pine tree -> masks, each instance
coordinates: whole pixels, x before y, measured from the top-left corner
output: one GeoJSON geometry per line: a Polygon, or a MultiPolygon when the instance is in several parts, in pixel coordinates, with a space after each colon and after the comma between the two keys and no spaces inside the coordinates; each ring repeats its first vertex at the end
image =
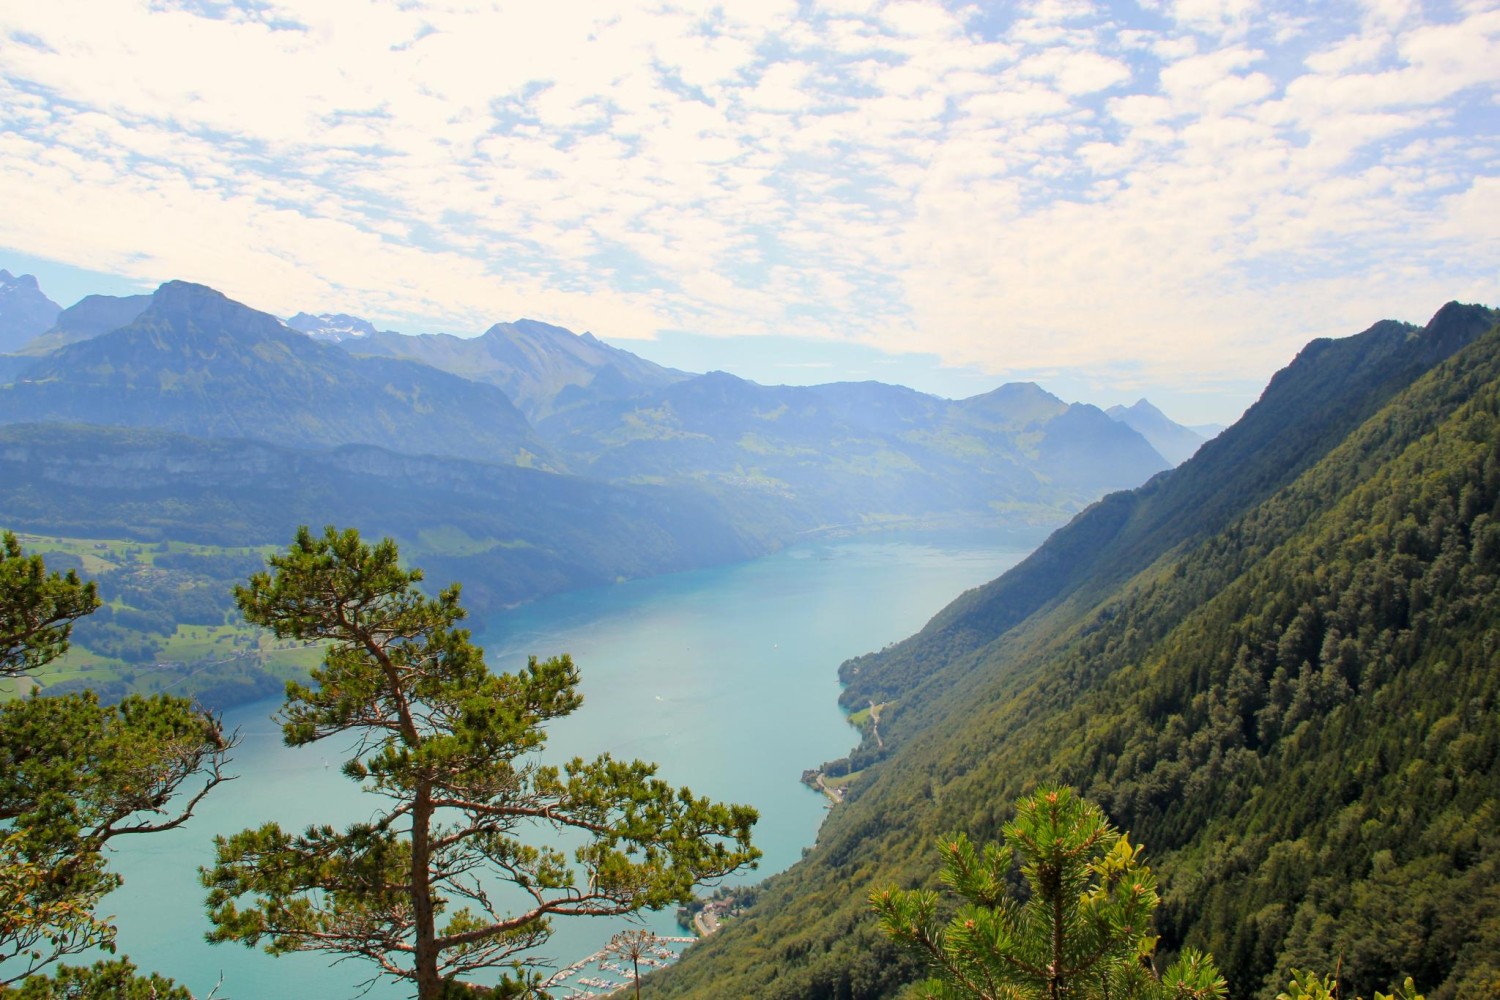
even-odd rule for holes
{"type": "Polygon", "coordinates": [[[430,598],[419,591],[420,570],[402,568],[393,541],[367,546],[355,531],[328,529],[320,538],[301,528],[292,546],[235,593],[245,617],[283,637],[327,644],[311,686],[291,684],[281,718],[285,741],[297,747],[335,736],[353,737],[355,749],[342,771],[386,803],[371,820],[339,831],[325,824],[293,836],[274,823],[218,840],[217,863],[203,874],[215,941],[264,942],[268,952],[319,951],[368,959],[385,975],[410,982],[421,1000],[463,993],[468,978],[498,968],[502,994],[537,981],[523,953],[547,939],[552,916],[623,914],[688,901],[695,885],[752,865],[758,854],[748,839],[756,813],[747,807],[715,804],[655,778],[655,765],[601,756],[589,763],[577,757],[561,768],[537,762],[547,723],[579,707],[578,674],[568,656],[531,662],[518,673],[493,674],[459,622],[464,618],[457,584],[430,598]],[[571,855],[555,844],[531,846],[523,836],[571,837],[571,855]]]}
{"type": "MultiPolygon", "coordinates": [[[[1323,977],[1309,971],[1294,971],[1287,991],[1278,994],[1276,1000],[1340,1000],[1338,976],[1323,977]]],[[[1374,1000],[1425,1000],[1424,996],[1416,990],[1413,980],[1409,977],[1389,994],[1375,990],[1374,1000]]]]}
{"type": "Polygon", "coordinates": [[[1004,845],[988,844],[978,852],[963,834],[941,841],[942,882],[965,902],[946,924],[939,918],[940,896],[932,890],[875,889],[870,898],[886,932],[924,957],[935,976],[922,987],[926,996],[943,1000],[1105,1000],[1109,998],[1222,998],[1226,988],[1210,958],[1189,950],[1160,977],[1149,964],[1156,945],[1151,918],[1159,902],[1155,879],[1127,838],[1110,827],[1099,808],[1063,788],[1045,788],[1017,802],[1015,819],[1003,828],[1004,845]],[[1017,856],[1028,893],[1021,899],[1011,892],[1010,872],[1017,856]]]}
{"type": "MultiPolygon", "coordinates": [[[[100,900],[122,880],[108,868],[105,851],[115,838],[176,828],[188,820],[203,797],[225,779],[222,768],[232,743],[216,719],[181,698],[131,696],[114,706],[103,706],[91,691],[57,697],[28,696],[0,704],[0,987],[25,979],[66,956],[97,948],[112,952],[116,928],[95,913],[100,900]]],[[[48,573],[40,556],[26,556],[13,534],[6,532],[0,545],[0,676],[26,677],[66,651],[71,623],[99,606],[94,584],[81,582],[75,573],[48,573]]],[[[102,984],[130,978],[117,963],[61,973],[74,985],[97,973],[102,984]]],[[[33,990],[53,988],[37,977],[33,990]]]]}
{"type": "Polygon", "coordinates": [[[94,582],[82,582],[74,571],[62,574],[48,572],[39,555],[26,556],[13,532],[6,531],[0,538],[0,677],[16,677],[30,674],[65,652],[72,623],[97,609],[100,604],[94,582]]]}

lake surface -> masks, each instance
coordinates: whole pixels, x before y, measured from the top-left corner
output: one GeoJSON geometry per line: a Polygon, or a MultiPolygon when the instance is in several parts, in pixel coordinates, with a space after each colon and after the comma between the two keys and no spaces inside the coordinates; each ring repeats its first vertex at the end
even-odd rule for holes
{"type": "MultiPolygon", "coordinates": [[[[790,866],[815,840],[827,800],[799,782],[801,771],[845,754],[858,739],[837,706],[839,663],[909,635],[963,590],[995,577],[1027,553],[998,534],[933,541],[850,541],[797,547],[752,562],[568,594],[526,606],[491,622],[481,641],[495,670],[515,670],[531,655],[571,654],[581,673],[584,707],[550,727],[548,755],[557,760],[603,753],[658,762],[660,778],[716,799],[752,804],[761,812],[753,840],[764,856],[758,869],[737,881],[753,881],[790,866]]],[[[353,959],[333,967],[324,955],[271,956],[237,945],[208,945],[196,868],[212,861],[211,837],[273,820],[290,830],[321,822],[339,824],[369,818],[378,802],[338,773],[348,745],[335,740],[295,750],[285,748],[269,715],[280,705],[273,700],[226,713],[226,724],[241,733],[230,770],[239,776],[210,795],[186,828],[127,843],[113,861],[128,883],[104,902],[120,923],[119,948],[141,967],[171,976],[203,997],[222,979],[218,996],[238,1000],[355,997],[372,970],[353,959]]],[[[561,920],[543,953],[562,967],[600,948],[614,932],[633,925],[618,918],[561,920]]],[[[365,995],[379,1000],[408,996],[402,985],[382,980],[365,995]]],[[[673,913],[649,914],[645,924],[661,934],[676,934],[673,913]]]]}

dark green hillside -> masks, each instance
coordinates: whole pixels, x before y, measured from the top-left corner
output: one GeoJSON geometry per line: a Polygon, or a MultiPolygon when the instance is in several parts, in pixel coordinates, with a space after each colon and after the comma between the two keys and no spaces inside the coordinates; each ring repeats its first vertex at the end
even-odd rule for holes
{"type": "Polygon", "coordinates": [[[1500,319],[1496,310],[1450,302],[1423,328],[1385,320],[1353,338],[1313,341],[1271,381],[1261,398],[1236,424],[1202,447],[1191,461],[1133,491],[1109,495],[1053,535],[1043,547],[1006,575],[965,595],[939,613],[921,633],[887,651],[852,660],[841,669],[846,708],[893,699],[928,681],[935,670],[979,649],[1039,611],[1062,604],[1083,610],[1170,551],[1219,529],[1295,479],[1425,371],[1482,334],[1500,319]]]}
{"type": "Polygon", "coordinates": [[[173,540],[235,547],[274,544],[300,524],[349,523],[370,534],[395,536],[435,581],[463,580],[466,602],[477,614],[548,593],[742,559],[768,551],[765,539],[743,535],[703,498],[664,488],[613,486],[512,466],[408,455],[364,445],[308,452],[255,442],[202,440],[157,431],[56,425],[0,426],[0,523],[11,529],[65,537],[173,540]]]}
{"type": "Polygon", "coordinates": [[[414,363],[389,359],[361,359],[287,329],[273,317],[241,305],[206,287],[173,281],[159,287],[147,309],[122,328],[63,347],[18,373],[10,385],[0,386],[0,423],[47,421],[155,428],[201,437],[245,438],[306,447],[367,443],[411,453],[446,455],[547,466],[547,451],[509,400],[498,390],[414,363]]]}
{"type": "Polygon", "coordinates": [[[1400,379],[1464,340],[1482,313],[1449,306],[1423,334],[1378,327],[1360,343],[1315,344],[1268,389],[1260,409],[1176,473],[1124,498],[1116,496],[1058,535],[1076,554],[1101,551],[1094,570],[1110,581],[1041,574],[1035,561],[1001,579],[1030,575],[1052,586],[1010,590],[1040,610],[980,608],[979,597],[998,585],[967,595],[967,632],[948,631],[953,608],[914,643],[950,642],[959,652],[924,689],[900,688],[917,705],[896,751],[853,784],[806,860],[763,888],[759,904],[657,981],[657,997],[892,997],[910,973],[873,932],[862,895],[872,882],[914,884],[930,876],[931,845],[938,834],[960,828],[979,840],[996,839],[1007,805],[1038,781],[1074,784],[1147,848],[1165,897],[1158,929],[1168,952],[1188,944],[1212,950],[1237,996],[1273,996],[1291,966],[1341,967],[1350,996],[1412,975],[1432,998],[1491,996],[1500,988],[1500,329],[1492,330],[1402,391],[1400,379]],[[1258,450],[1216,460],[1246,468],[1236,506],[1230,485],[1199,472],[1198,503],[1179,507],[1179,524],[1154,557],[1136,525],[1178,524],[1152,499],[1170,494],[1170,484],[1212,453],[1254,440],[1258,450]],[[1379,398],[1373,405],[1339,387],[1365,384],[1379,398]],[[1348,410],[1357,426],[1332,433],[1326,425],[1348,410]]]}

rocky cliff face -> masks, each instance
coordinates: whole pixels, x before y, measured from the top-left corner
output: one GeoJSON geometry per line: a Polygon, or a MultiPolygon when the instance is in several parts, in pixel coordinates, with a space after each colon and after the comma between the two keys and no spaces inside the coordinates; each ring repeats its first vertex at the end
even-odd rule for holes
{"type": "Polygon", "coordinates": [[[8,270],[0,269],[0,354],[13,352],[51,327],[62,308],[42,293],[33,275],[12,275],[8,270]]]}

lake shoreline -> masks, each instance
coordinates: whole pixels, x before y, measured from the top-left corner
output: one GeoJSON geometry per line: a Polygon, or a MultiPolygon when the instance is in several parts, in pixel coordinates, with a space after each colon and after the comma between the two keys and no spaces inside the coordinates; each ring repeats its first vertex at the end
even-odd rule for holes
{"type": "MultiPolygon", "coordinates": [[[[725,882],[727,888],[746,887],[788,867],[814,844],[828,804],[797,781],[808,761],[836,759],[858,740],[839,705],[838,667],[845,659],[909,635],[961,591],[994,577],[1027,553],[980,539],[968,547],[865,540],[799,545],[751,562],[550,597],[497,618],[477,637],[494,671],[519,669],[528,657],[571,653],[580,670],[583,707],[549,726],[543,764],[602,754],[656,762],[660,778],[716,800],[750,804],[762,814],[753,839],[765,855],[758,870],[725,882]],[[777,718],[782,738],[766,740],[765,718],[777,718]]],[[[224,976],[224,991],[238,1000],[279,1000],[284,996],[354,997],[372,969],[354,962],[330,967],[327,955],[291,955],[274,959],[244,947],[207,945],[196,867],[211,863],[212,837],[275,820],[291,831],[313,824],[367,821],[375,804],[339,771],[349,747],[337,740],[287,749],[272,718],[282,701],[273,697],[226,710],[225,726],[242,734],[231,765],[239,776],[224,794],[209,795],[192,821],[172,833],[132,839],[113,861],[127,882],[101,909],[119,916],[119,952],[202,993],[224,976]]],[[[632,920],[560,920],[542,955],[591,956],[619,929],[643,926],[663,936],[680,935],[674,912],[660,911],[632,920]]],[[[403,987],[385,980],[365,994],[370,1000],[400,1000],[403,987]]],[[[539,839],[566,848],[568,843],[544,833],[539,839]]]]}

